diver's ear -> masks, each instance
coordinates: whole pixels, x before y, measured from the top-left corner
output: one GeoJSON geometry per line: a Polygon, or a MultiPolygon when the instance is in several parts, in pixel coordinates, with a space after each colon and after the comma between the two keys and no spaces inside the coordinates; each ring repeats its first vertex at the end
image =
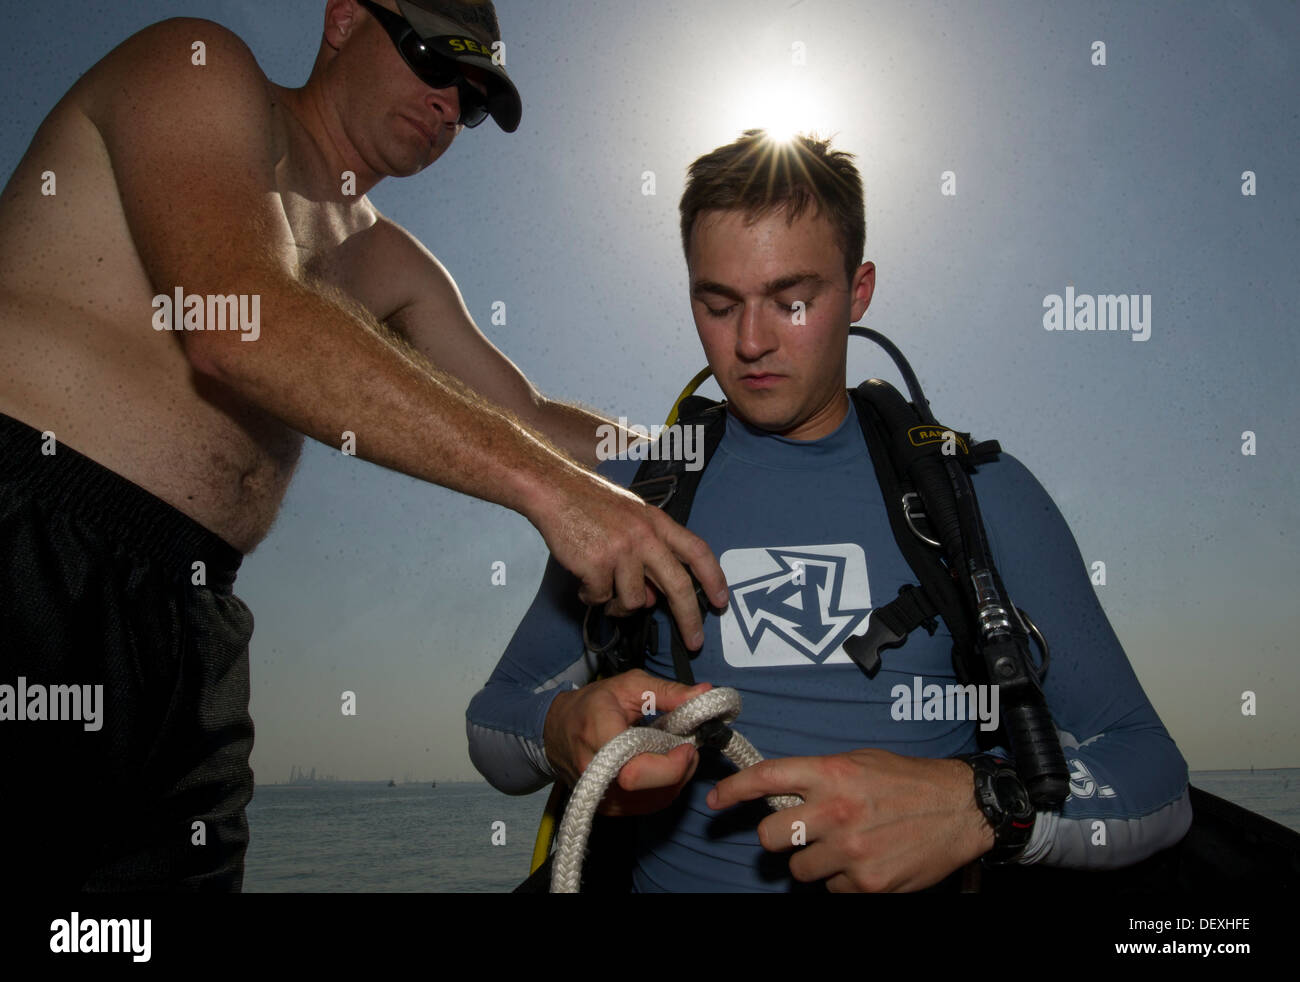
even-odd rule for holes
{"type": "Polygon", "coordinates": [[[863,317],[869,305],[873,295],[875,286],[875,268],[874,263],[869,261],[863,263],[855,272],[851,282],[852,309],[851,323],[855,323],[863,317]]]}
{"type": "Polygon", "coordinates": [[[329,0],[326,6],[324,36],[325,43],[337,51],[355,31],[360,13],[360,7],[355,0],[329,0]]]}

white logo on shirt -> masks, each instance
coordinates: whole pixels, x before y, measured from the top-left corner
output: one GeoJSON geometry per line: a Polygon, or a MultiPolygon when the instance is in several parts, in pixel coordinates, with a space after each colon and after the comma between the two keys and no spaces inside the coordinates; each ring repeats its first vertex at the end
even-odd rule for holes
{"type": "Polygon", "coordinates": [[[758,667],[852,662],[842,647],[846,639],[864,630],[871,611],[870,591],[864,552],[856,542],[826,545],[735,549],[726,551],[719,560],[731,590],[731,601],[720,622],[724,660],[733,667],[758,667]]]}

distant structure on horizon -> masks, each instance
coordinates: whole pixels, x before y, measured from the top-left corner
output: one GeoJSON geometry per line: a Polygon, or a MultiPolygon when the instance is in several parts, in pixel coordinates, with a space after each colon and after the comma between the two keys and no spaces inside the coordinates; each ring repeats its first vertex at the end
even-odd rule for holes
{"type": "Polygon", "coordinates": [[[297,765],[292,765],[291,772],[287,785],[304,786],[323,783],[338,783],[337,777],[332,774],[317,778],[315,766],[311,768],[310,775],[302,768],[297,765]]]}
{"type": "MultiPolygon", "coordinates": [[[[308,787],[325,784],[367,784],[371,783],[384,784],[394,787],[411,786],[425,786],[436,789],[438,782],[431,779],[412,779],[407,771],[402,782],[398,782],[391,778],[378,780],[370,779],[341,779],[333,774],[318,775],[316,766],[309,769],[295,764],[291,766],[290,774],[287,781],[278,783],[278,786],[308,787]]],[[[458,782],[454,780],[448,783],[467,783],[463,781],[458,782]]],[[[480,780],[468,783],[487,783],[480,780]]]]}

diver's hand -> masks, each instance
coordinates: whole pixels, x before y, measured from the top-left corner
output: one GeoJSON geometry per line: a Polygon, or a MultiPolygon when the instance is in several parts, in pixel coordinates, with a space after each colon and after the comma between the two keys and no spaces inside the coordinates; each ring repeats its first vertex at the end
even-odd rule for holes
{"type": "Polygon", "coordinates": [[[959,760],[906,757],[877,749],[864,749],[828,756],[767,759],[719,782],[706,801],[715,810],[770,794],[797,793],[806,803],[768,816],[757,826],[761,843],[768,851],[781,852],[795,848],[796,822],[801,822],[804,847],[790,857],[790,875],[803,882],[825,879],[832,892],[880,892],[922,890],[993,848],[994,834],[975,802],[973,773],[969,765],[959,760]]]}
{"type": "MultiPolygon", "coordinates": [[[[645,693],[653,693],[657,712],[668,712],[712,687],[707,682],[690,687],[634,669],[614,677],[592,683],[576,691],[558,694],[551,704],[544,726],[544,747],[548,759],[560,777],[573,787],[601,747],[644,715],[645,693]]],[[[665,754],[643,753],[632,758],[622,769],[597,809],[604,815],[647,814],[667,807],[693,775],[698,764],[698,751],[691,745],[682,745],[665,754]]]]}
{"type": "Polygon", "coordinates": [[[665,595],[686,646],[695,651],[703,645],[703,620],[688,567],[716,608],[725,608],[729,596],[722,569],[704,541],[637,496],[577,467],[560,475],[555,483],[539,490],[525,513],[539,530],[557,561],[583,582],[579,597],[586,604],[610,604],[613,612],[624,613],[654,605],[658,594],[665,595]]]}

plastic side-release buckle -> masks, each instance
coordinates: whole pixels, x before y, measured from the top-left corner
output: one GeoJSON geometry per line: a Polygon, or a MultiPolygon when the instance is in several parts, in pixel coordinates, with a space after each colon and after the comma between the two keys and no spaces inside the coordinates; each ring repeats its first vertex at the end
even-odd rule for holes
{"type": "Polygon", "coordinates": [[[873,616],[869,619],[868,628],[865,634],[851,637],[844,642],[843,646],[845,651],[862,669],[868,678],[874,679],[883,664],[879,652],[884,649],[899,647],[905,642],[907,635],[901,635],[885,626],[881,618],[873,616]]]}

